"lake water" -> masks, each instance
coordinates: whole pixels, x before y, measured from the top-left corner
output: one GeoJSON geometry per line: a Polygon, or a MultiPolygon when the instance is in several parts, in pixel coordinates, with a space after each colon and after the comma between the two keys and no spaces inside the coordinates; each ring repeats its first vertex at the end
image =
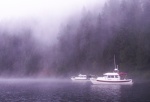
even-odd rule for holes
{"type": "Polygon", "coordinates": [[[64,80],[55,80],[57,81],[51,80],[23,80],[19,79],[21,80],[1,80],[0,83],[0,102],[150,102],[150,83],[136,83],[132,85],[92,85],[89,81],[88,83],[80,82],[75,82],[64,80]]]}

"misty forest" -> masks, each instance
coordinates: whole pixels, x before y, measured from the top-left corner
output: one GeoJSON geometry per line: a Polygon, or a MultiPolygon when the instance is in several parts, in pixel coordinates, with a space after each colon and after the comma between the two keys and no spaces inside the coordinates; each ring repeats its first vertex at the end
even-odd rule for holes
{"type": "Polygon", "coordinates": [[[82,74],[91,74],[100,75],[105,72],[114,70],[114,54],[116,58],[116,63],[119,67],[119,70],[124,71],[130,73],[131,77],[136,77],[140,75],[144,78],[150,78],[150,14],[150,0],[107,0],[103,7],[104,8],[96,7],[92,10],[88,10],[84,6],[80,14],[75,14],[71,16],[68,20],[59,27],[59,32],[57,36],[57,42],[52,45],[45,45],[41,43],[33,36],[31,27],[25,27],[18,30],[8,31],[0,26],[0,76],[3,77],[69,77],[73,75],[82,74]]]}

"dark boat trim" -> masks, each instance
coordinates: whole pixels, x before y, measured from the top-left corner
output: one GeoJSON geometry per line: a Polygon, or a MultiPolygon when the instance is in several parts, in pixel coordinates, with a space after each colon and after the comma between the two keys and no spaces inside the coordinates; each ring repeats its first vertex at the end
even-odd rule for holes
{"type": "Polygon", "coordinates": [[[123,81],[125,80],[119,81],[107,81],[101,80],[97,80],[95,81],[102,82],[109,82],[113,83],[126,82],[130,82],[132,80],[127,80],[123,81]]]}
{"type": "Polygon", "coordinates": [[[76,80],[91,80],[89,79],[73,79],[76,80]]]}

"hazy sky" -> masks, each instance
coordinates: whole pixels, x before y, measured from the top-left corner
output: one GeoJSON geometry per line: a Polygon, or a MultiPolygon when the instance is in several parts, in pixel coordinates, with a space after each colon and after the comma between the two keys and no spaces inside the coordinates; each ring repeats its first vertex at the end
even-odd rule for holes
{"type": "Polygon", "coordinates": [[[10,26],[12,25],[14,27],[15,22],[19,20],[19,24],[22,25],[29,24],[29,21],[28,23],[26,22],[27,20],[32,21],[33,19],[36,23],[36,25],[29,25],[32,26],[35,34],[36,34],[37,38],[39,38],[43,37],[44,40],[49,40],[50,37],[52,41],[56,36],[56,35],[59,26],[62,21],[66,20],[70,15],[81,11],[83,8],[84,7],[88,9],[90,9],[94,8],[96,4],[103,4],[105,0],[0,0],[0,25],[1,25],[5,22],[7,22],[5,25],[7,25],[8,22],[10,26]],[[11,22],[13,24],[10,24],[10,23],[11,22]],[[26,24],[23,24],[24,23],[26,24]]]}

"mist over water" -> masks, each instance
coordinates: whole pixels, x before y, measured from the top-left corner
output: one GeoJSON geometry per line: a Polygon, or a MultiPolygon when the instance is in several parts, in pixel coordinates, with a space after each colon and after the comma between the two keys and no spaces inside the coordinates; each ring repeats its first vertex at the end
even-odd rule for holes
{"type": "Polygon", "coordinates": [[[149,94],[150,96],[149,80],[150,74],[150,34],[150,1],[148,0],[43,0],[38,0],[34,1],[28,0],[6,0],[4,1],[0,0],[0,101],[5,102],[133,102],[146,102],[150,101],[149,94]],[[71,81],[70,77],[81,74],[101,76],[105,72],[111,72],[114,68],[114,54],[116,57],[116,63],[119,67],[119,72],[128,72],[128,78],[133,79],[134,83],[133,85],[93,85],[90,81],[86,82],[80,81],[71,81]]]}
{"type": "Polygon", "coordinates": [[[130,74],[130,77],[134,77],[137,78],[140,74],[145,79],[150,77],[149,72],[150,72],[149,67],[150,56],[149,52],[150,50],[149,43],[150,45],[149,37],[150,39],[149,32],[150,32],[149,28],[150,22],[148,18],[150,15],[149,13],[150,5],[148,0],[102,0],[96,0],[92,1],[88,0],[75,0],[57,1],[45,0],[47,1],[38,0],[34,2],[22,0],[23,1],[15,0],[12,2],[9,0],[7,2],[5,1],[0,4],[0,77],[5,78],[15,78],[19,77],[21,78],[30,77],[37,78],[62,77],[60,78],[68,77],[79,74],[91,74],[100,75],[105,72],[114,70],[113,59],[114,53],[116,56],[116,64],[119,65],[119,70],[124,71],[130,74]]]}
{"type": "Polygon", "coordinates": [[[78,23],[80,18],[81,20],[82,12],[83,8],[88,10],[92,10],[95,9],[94,5],[98,5],[102,6],[104,4],[105,0],[98,2],[97,0],[91,1],[80,0],[72,1],[67,0],[65,1],[57,1],[59,0],[53,1],[48,0],[44,1],[38,0],[36,2],[32,2],[27,0],[18,1],[20,0],[14,0],[13,2],[9,0],[8,0],[1,2],[0,7],[0,62],[0,75],[2,78],[6,78],[10,77],[14,78],[18,77],[18,76],[22,78],[27,77],[46,77],[53,76],[53,77],[57,76],[57,66],[55,63],[55,59],[58,58],[59,55],[57,50],[58,46],[58,38],[60,34],[60,29],[61,31],[62,27],[66,25],[69,20],[72,20],[73,16],[77,16],[76,20],[78,23]]]}

